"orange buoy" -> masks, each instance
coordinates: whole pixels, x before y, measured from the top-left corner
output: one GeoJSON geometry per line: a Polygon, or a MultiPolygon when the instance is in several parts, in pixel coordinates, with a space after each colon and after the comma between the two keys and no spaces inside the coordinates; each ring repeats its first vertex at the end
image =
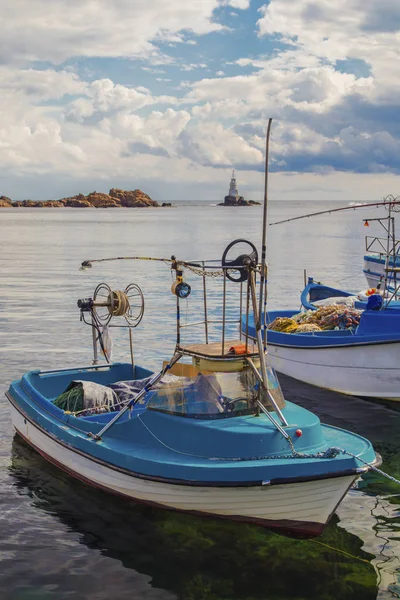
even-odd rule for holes
{"type": "Polygon", "coordinates": [[[369,288],[366,293],[367,296],[371,296],[371,295],[379,293],[377,292],[379,291],[375,288],[369,288]]]}

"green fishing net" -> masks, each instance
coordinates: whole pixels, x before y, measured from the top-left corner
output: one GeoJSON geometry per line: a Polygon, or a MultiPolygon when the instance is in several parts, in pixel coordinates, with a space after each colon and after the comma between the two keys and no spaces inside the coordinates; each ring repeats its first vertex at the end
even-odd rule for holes
{"type": "Polygon", "coordinates": [[[71,412],[77,412],[82,410],[85,408],[84,397],[84,391],[83,386],[81,382],[72,382],[65,391],[58,396],[54,401],[53,404],[64,411],[71,412]]]}

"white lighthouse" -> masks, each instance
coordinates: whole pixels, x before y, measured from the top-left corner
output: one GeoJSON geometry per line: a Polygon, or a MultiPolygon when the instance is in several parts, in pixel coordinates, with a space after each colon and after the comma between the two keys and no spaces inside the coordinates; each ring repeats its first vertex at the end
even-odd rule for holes
{"type": "Polygon", "coordinates": [[[231,197],[235,198],[237,200],[239,195],[238,193],[235,175],[235,171],[233,169],[232,174],[232,178],[231,176],[229,191],[228,196],[231,197]]]}

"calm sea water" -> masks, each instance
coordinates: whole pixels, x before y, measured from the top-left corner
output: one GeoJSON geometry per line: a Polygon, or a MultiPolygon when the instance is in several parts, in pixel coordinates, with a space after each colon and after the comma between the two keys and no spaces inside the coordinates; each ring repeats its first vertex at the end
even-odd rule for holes
{"type": "MultiPolygon", "coordinates": [[[[90,330],[79,321],[76,299],[91,295],[95,286],[104,280],[114,289],[123,289],[130,281],[140,284],[146,297],[146,313],[134,335],[137,362],[156,368],[173,348],[174,300],[169,291],[172,276],[164,263],[107,263],[86,271],[78,271],[82,259],[134,255],[187,258],[219,258],[227,244],[235,238],[247,238],[260,246],[261,207],[176,206],[170,209],[123,209],[119,210],[71,209],[1,209],[0,264],[0,387],[0,598],[5,600],[56,599],[178,599],[185,600],[382,599],[400,597],[399,487],[376,476],[369,476],[347,496],[321,539],[307,541],[288,539],[255,526],[182,515],[143,506],[89,488],[52,467],[14,435],[3,393],[11,381],[33,368],[52,368],[91,363],[90,330]]],[[[313,218],[268,228],[268,256],[270,267],[269,306],[298,307],[305,271],[320,280],[357,291],[367,287],[362,271],[365,229],[361,218],[383,215],[382,211],[362,209],[313,218]]],[[[287,398],[312,409],[326,422],[346,427],[370,438],[384,459],[384,469],[395,476],[400,477],[400,413],[388,407],[319,390],[283,377],[281,381],[287,398]]],[[[271,203],[270,221],[336,206],[336,204],[294,203],[271,203]]],[[[113,359],[130,360],[124,333],[118,332],[113,359]]],[[[188,274],[193,288],[200,281],[188,274]]],[[[218,289],[210,302],[217,302],[218,289]]]]}

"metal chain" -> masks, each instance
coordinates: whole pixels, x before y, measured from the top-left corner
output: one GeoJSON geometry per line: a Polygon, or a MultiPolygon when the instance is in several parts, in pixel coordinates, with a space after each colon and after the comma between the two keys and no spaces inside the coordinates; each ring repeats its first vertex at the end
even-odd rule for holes
{"type": "Polygon", "coordinates": [[[185,269],[187,269],[191,271],[195,274],[201,276],[205,276],[213,278],[222,277],[224,273],[224,270],[210,270],[198,268],[185,264],[185,269]]]}
{"type": "MultiPolygon", "coordinates": [[[[195,274],[200,276],[204,276],[212,278],[223,277],[224,272],[231,274],[236,272],[240,269],[223,269],[219,270],[203,269],[191,266],[185,263],[179,263],[177,264],[182,264],[184,268],[190,270],[195,274]]],[[[260,273],[258,266],[255,270],[260,273]]]]}
{"type": "MultiPolygon", "coordinates": [[[[211,460],[232,461],[238,461],[236,462],[259,460],[270,460],[293,459],[308,459],[312,458],[319,459],[324,459],[335,458],[341,451],[340,449],[332,447],[334,448],[329,448],[323,452],[312,454],[307,454],[299,453],[295,451],[288,455],[266,455],[253,457],[237,458],[214,458],[211,460]]],[[[289,444],[293,447],[293,445],[290,440],[289,444]]]]}

